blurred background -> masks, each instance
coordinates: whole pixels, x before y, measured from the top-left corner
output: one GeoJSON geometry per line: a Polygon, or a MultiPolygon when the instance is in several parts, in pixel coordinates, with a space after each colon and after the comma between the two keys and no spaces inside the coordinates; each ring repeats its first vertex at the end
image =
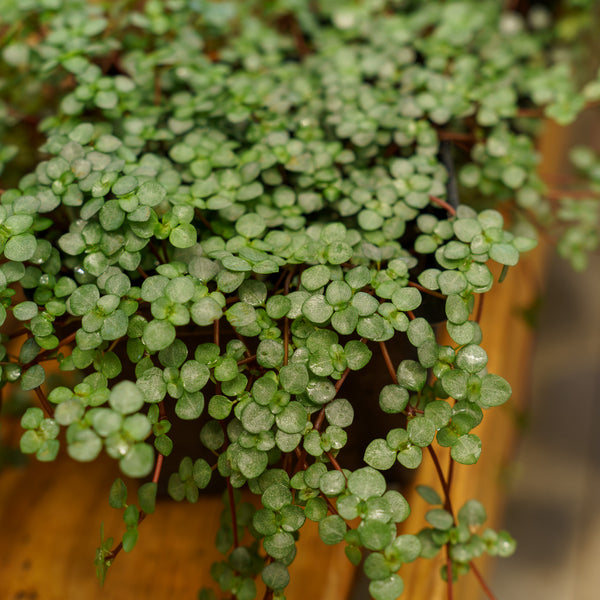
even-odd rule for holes
{"type": "Polygon", "coordinates": [[[540,309],[531,376],[531,397],[525,414],[521,441],[517,449],[514,463],[508,475],[508,496],[504,526],[518,541],[517,551],[511,558],[497,560],[490,586],[499,600],[523,600],[540,597],[549,600],[595,600],[599,597],[600,573],[597,564],[600,552],[600,448],[596,426],[600,419],[600,257],[593,255],[588,271],[576,274],[567,263],[552,256],[547,275],[546,289],[540,309]]]}

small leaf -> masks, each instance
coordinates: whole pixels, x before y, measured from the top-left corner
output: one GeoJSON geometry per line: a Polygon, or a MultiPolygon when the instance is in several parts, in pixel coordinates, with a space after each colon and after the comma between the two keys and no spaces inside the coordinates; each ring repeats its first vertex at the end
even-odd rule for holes
{"type": "Polygon", "coordinates": [[[157,483],[149,482],[140,486],[137,493],[139,505],[142,511],[147,514],[152,514],[155,509],[157,490],[157,483]]]}
{"type": "Polygon", "coordinates": [[[437,504],[441,505],[442,503],[441,497],[439,495],[434,489],[428,486],[422,485],[417,485],[416,488],[417,493],[427,502],[430,504],[437,505],[437,504]]]}
{"type": "Polygon", "coordinates": [[[127,489],[125,484],[122,479],[118,478],[113,482],[110,490],[109,497],[109,504],[112,508],[119,509],[126,507],[127,495],[127,489]]]}

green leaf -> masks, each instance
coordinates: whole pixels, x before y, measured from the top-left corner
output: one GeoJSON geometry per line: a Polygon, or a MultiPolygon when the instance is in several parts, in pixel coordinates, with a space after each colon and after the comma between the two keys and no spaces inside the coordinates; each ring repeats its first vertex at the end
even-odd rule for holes
{"type": "Polygon", "coordinates": [[[139,188],[136,194],[141,204],[147,206],[155,206],[161,203],[165,198],[167,193],[164,187],[156,181],[150,180],[143,183],[139,188]]]}
{"type": "Polygon", "coordinates": [[[307,518],[315,522],[318,522],[324,519],[327,515],[328,510],[326,501],[320,497],[315,497],[308,500],[305,507],[305,514],[307,518]]]}
{"type": "Polygon", "coordinates": [[[125,484],[122,479],[118,478],[113,482],[110,490],[109,497],[109,504],[112,508],[119,509],[126,507],[127,495],[127,488],[125,484]]]}
{"type": "Polygon", "coordinates": [[[35,407],[30,407],[26,409],[26,410],[21,419],[21,426],[25,429],[37,429],[41,424],[44,418],[44,414],[41,408],[35,407]]]}
{"type": "Polygon", "coordinates": [[[27,430],[22,434],[20,441],[20,450],[25,454],[29,454],[37,452],[41,447],[44,441],[41,435],[37,431],[33,430],[27,430]]]}
{"type": "Polygon", "coordinates": [[[248,479],[252,479],[262,474],[267,466],[268,461],[268,457],[267,453],[253,448],[251,449],[243,449],[241,450],[237,460],[237,466],[242,474],[248,479]]]}
{"type": "Polygon", "coordinates": [[[248,238],[253,238],[260,237],[264,231],[266,227],[264,219],[257,214],[253,213],[248,213],[241,216],[237,221],[235,225],[236,231],[241,235],[248,238]]]}
{"type": "Polygon", "coordinates": [[[334,545],[343,542],[347,527],[345,521],[338,515],[330,515],[320,521],[318,528],[319,536],[323,542],[328,545],[334,545]]]}
{"type": "Polygon", "coordinates": [[[201,392],[190,392],[186,391],[177,401],[175,408],[175,412],[178,417],[183,420],[194,420],[199,418],[203,412],[205,403],[204,396],[201,392]]]}
{"type": "Polygon", "coordinates": [[[391,510],[392,514],[392,520],[397,523],[405,521],[409,516],[411,511],[410,506],[404,496],[395,490],[388,490],[383,496],[391,510]]]}
{"type": "Polygon", "coordinates": [[[373,468],[380,470],[386,470],[392,467],[396,460],[396,452],[389,448],[385,440],[381,439],[375,439],[370,442],[365,451],[364,456],[364,461],[373,468]]]}
{"type": "Polygon", "coordinates": [[[411,469],[415,469],[421,464],[422,458],[422,451],[420,447],[415,445],[411,445],[401,450],[398,454],[398,461],[405,467],[411,469]]]}
{"type": "Polygon", "coordinates": [[[481,383],[479,404],[486,408],[488,407],[499,406],[508,400],[512,394],[512,389],[506,380],[499,376],[494,374],[487,374],[483,376],[481,383]]]}
{"type": "Polygon", "coordinates": [[[425,386],[427,375],[427,370],[418,362],[411,360],[403,360],[398,367],[397,371],[398,383],[409,390],[414,391],[419,391],[425,386]]]}
{"type": "Polygon", "coordinates": [[[369,550],[381,550],[391,543],[395,536],[395,526],[377,519],[364,519],[357,529],[362,545],[369,550]]]}
{"type": "Polygon", "coordinates": [[[323,494],[327,496],[336,496],[342,493],[345,488],[346,482],[344,474],[340,471],[336,470],[332,470],[322,475],[319,481],[319,487],[323,494]]]}
{"type": "Polygon", "coordinates": [[[154,450],[149,444],[141,442],[133,445],[119,461],[120,467],[123,473],[130,477],[145,477],[151,472],[154,465],[154,450]]]}
{"type": "Polygon", "coordinates": [[[319,294],[316,294],[306,299],[302,305],[302,313],[308,320],[316,324],[324,324],[330,319],[334,311],[333,307],[328,304],[325,297],[319,294]]]}
{"type": "Polygon", "coordinates": [[[149,482],[141,485],[137,493],[139,505],[142,511],[147,514],[152,514],[155,510],[157,490],[157,483],[149,482]]]}
{"type": "Polygon", "coordinates": [[[329,283],[331,275],[329,267],[322,265],[316,265],[304,270],[301,276],[302,285],[309,291],[315,291],[329,283]]]}
{"type": "Polygon", "coordinates": [[[261,577],[266,586],[276,591],[281,591],[288,585],[290,578],[287,568],[282,562],[276,561],[265,566],[261,573],[261,577]]]}
{"type": "Polygon", "coordinates": [[[398,288],[392,296],[391,300],[398,310],[405,311],[412,311],[416,309],[421,305],[422,299],[419,290],[413,287],[398,288]]]}
{"type": "Polygon", "coordinates": [[[192,224],[185,223],[179,225],[172,230],[169,236],[170,243],[176,248],[189,248],[195,245],[197,240],[197,232],[195,228],[192,224]]]}
{"type": "Polygon", "coordinates": [[[221,306],[211,297],[203,297],[192,305],[190,312],[192,320],[197,324],[201,326],[208,326],[221,317],[223,313],[221,306]]]}
{"type": "Polygon", "coordinates": [[[358,340],[351,340],[344,346],[344,353],[348,366],[352,370],[361,370],[368,364],[372,356],[372,353],[365,343],[358,340]]]}
{"type": "Polygon", "coordinates": [[[210,482],[212,475],[212,470],[210,466],[206,460],[202,459],[198,459],[194,462],[193,473],[193,480],[195,484],[198,488],[203,489],[207,487],[210,482]]]}
{"type": "Polygon", "coordinates": [[[43,384],[45,380],[46,376],[44,368],[40,364],[34,365],[24,372],[21,378],[21,388],[25,391],[33,390],[43,384]]]}
{"type": "Polygon", "coordinates": [[[218,420],[223,420],[227,418],[231,412],[232,406],[232,401],[229,399],[222,395],[215,395],[210,398],[208,408],[208,412],[211,417],[218,420]]]}
{"type": "Polygon", "coordinates": [[[402,593],[404,589],[403,581],[400,576],[393,574],[389,578],[372,581],[369,585],[369,593],[373,598],[375,600],[396,600],[402,593]]]}
{"type": "Polygon", "coordinates": [[[76,428],[71,430],[76,424],[70,426],[67,432],[67,440],[68,444],[67,449],[69,455],[77,461],[86,462],[94,460],[98,455],[102,448],[102,441],[92,430],[76,428]],[[72,430],[74,433],[70,433],[72,430]]]}
{"type": "Polygon", "coordinates": [[[274,511],[279,511],[285,506],[291,504],[293,499],[292,494],[288,486],[281,483],[274,483],[266,488],[262,495],[262,503],[264,507],[274,511]]]}
{"type": "Polygon", "coordinates": [[[407,563],[412,562],[418,558],[421,554],[422,546],[420,539],[414,535],[406,534],[398,536],[393,542],[392,546],[397,553],[398,559],[403,563],[407,563]]]}
{"type": "Polygon", "coordinates": [[[519,252],[512,244],[506,243],[494,243],[490,249],[489,254],[491,259],[501,264],[508,266],[515,266],[519,260],[519,252]]]}
{"type": "Polygon", "coordinates": [[[342,398],[336,398],[336,399],[328,403],[325,408],[325,415],[328,421],[331,425],[335,425],[339,427],[348,427],[352,424],[354,417],[354,410],[351,403],[347,400],[342,398]]]}
{"type": "Polygon", "coordinates": [[[349,491],[353,494],[364,500],[374,496],[382,496],[386,489],[385,478],[378,471],[371,467],[363,467],[355,471],[349,475],[347,486],[349,491]]]}
{"type": "Polygon", "coordinates": [[[437,529],[444,530],[448,530],[454,525],[454,521],[452,516],[449,512],[444,509],[430,509],[426,514],[425,518],[430,525],[437,529]]]}
{"type": "Polygon", "coordinates": [[[464,274],[458,271],[447,270],[440,273],[438,279],[438,283],[441,293],[445,295],[459,294],[466,289],[468,283],[464,274]]]}
{"type": "Polygon", "coordinates": [[[281,385],[284,390],[292,394],[300,394],[304,392],[308,386],[309,378],[307,370],[305,366],[301,364],[295,363],[283,366],[280,370],[279,376],[281,385]]]}
{"type": "Polygon", "coordinates": [[[303,432],[306,427],[307,421],[307,412],[305,407],[298,402],[294,401],[288,404],[275,416],[275,420],[277,427],[286,433],[291,434],[299,433],[303,432]]]}
{"type": "Polygon", "coordinates": [[[420,447],[425,447],[431,444],[436,434],[436,428],[434,423],[426,417],[422,416],[416,416],[407,423],[407,429],[410,441],[414,444],[420,447]]]}
{"type": "Polygon", "coordinates": [[[133,382],[129,381],[123,381],[116,384],[110,392],[109,403],[113,409],[122,414],[130,414],[139,410],[144,404],[145,399],[143,394],[133,382]]]}
{"type": "Polygon", "coordinates": [[[242,412],[240,419],[246,431],[257,434],[261,432],[270,430],[275,420],[275,417],[269,408],[256,403],[257,402],[250,402],[245,407],[242,412]]]}
{"type": "Polygon", "coordinates": [[[461,508],[458,513],[458,521],[464,523],[470,527],[477,527],[483,525],[487,519],[487,514],[483,505],[478,500],[470,499],[461,508]]]}
{"type": "Polygon", "coordinates": [[[175,328],[170,322],[156,319],[146,325],[142,336],[142,340],[150,352],[154,352],[162,350],[166,348],[175,340],[176,334],[175,328]]]}
{"type": "Polygon", "coordinates": [[[27,261],[33,257],[37,248],[37,241],[34,235],[30,233],[24,233],[14,236],[9,239],[4,249],[4,256],[9,260],[21,262],[27,261]]]}
{"type": "Polygon", "coordinates": [[[407,406],[409,399],[409,393],[405,388],[395,384],[390,384],[382,387],[379,397],[379,404],[382,411],[391,414],[401,413],[407,406]]]}
{"type": "Polygon", "coordinates": [[[437,505],[437,504],[442,505],[442,500],[438,493],[432,488],[428,486],[422,485],[417,485],[416,488],[417,493],[427,502],[430,504],[437,505]]]}
{"type": "Polygon", "coordinates": [[[245,302],[237,302],[230,307],[225,313],[227,319],[234,328],[243,327],[253,324],[257,318],[257,314],[255,308],[245,302]]]}
{"type": "Polygon", "coordinates": [[[459,437],[457,441],[452,446],[451,451],[451,455],[454,460],[459,463],[468,465],[476,463],[481,453],[481,440],[475,434],[467,434],[459,437]]]}
{"type": "Polygon", "coordinates": [[[487,364],[487,354],[483,348],[474,344],[470,344],[460,349],[456,355],[456,365],[461,369],[469,373],[477,373],[483,369],[484,369],[487,364]]]}

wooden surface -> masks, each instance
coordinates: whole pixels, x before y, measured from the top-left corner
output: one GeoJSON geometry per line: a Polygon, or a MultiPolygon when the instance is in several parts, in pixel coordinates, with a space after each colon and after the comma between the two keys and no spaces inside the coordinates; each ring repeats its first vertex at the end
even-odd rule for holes
{"type": "MultiPolygon", "coordinates": [[[[156,511],[141,524],[138,544],[131,554],[121,553],[109,570],[104,589],[100,588],[94,574],[94,553],[100,539],[100,523],[104,521],[105,535],[119,538],[123,531],[121,512],[108,507],[108,491],[112,482],[119,474],[116,462],[104,458],[88,465],[63,459],[51,464],[31,463],[27,468],[6,470],[0,476],[0,599],[5,600],[121,600],[133,598],[195,600],[199,586],[214,584],[209,574],[210,565],[220,557],[213,546],[222,506],[220,497],[203,497],[198,504],[178,503],[167,500],[158,502],[156,511]]],[[[315,525],[310,522],[303,530],[297,559],[291,568],[292,580],[289,587],[288,599],[319,598],[326,600],[340,600],[348,595],[354,571],[345,557],[342,546],[326,547],[320,542],[315,525]]]]}

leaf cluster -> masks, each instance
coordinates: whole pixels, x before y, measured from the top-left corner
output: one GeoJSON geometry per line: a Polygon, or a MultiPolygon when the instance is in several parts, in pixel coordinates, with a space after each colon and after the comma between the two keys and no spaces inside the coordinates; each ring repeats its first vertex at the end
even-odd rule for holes
{"type": "MultiPolygon", "coordinates": [[[[507,533],[478,532],[486,511],[473,499],[455,515],[432,489],[421,494],[435,506],[426,517],[431,527],[416,535],[398,532],[411,511],[407,501],[381,474],[396,464],[415,470],[434,441],[459,464],[476,464],[483,448],[475,430],[489,410],[510,400],[510,384],[488,369],[475,307],[494,285],[493,262],[507,270],[536,245],[534,225],[572,224],[562,235],[558,251],[579,267],[598,243],[599,158],[586,148],[573,150],[572,160],[593,187],[583,200],[565,195],[556,211],[547,199],[553,195],[537,173],[537,116],[567,124],[600,95],[598,80],[578,86],[568,52],[554,52],[566,35],[539,6],[524,15],[504,11],[496,0],[431,2],[186,2],[182,0],[148,0],[142,3],[24,0],[6,9],[0,84],[8,92],[0,104],[0,161],[11,173],[18,150],[7,131],[37,125],[41,155],[0,197],[0,368],[0,382],[35,392],[45,409],[29,408],[22,417],[21,450],[47,462],[57,457],[61,427],[69,456],[91,462],[104,450],[128,477],[154,477],[138,489],[138,505],[128,505],[126,486],[119,478],[111,488],[110,505],[124,511],[123,550],[133,549],[142,517],[152,512],[162,461],[179,442],[170,428],[178,420],[196,424],[203,453],[184,457],[168,480],[168,493],[177,501],[195,502],[214,477],[228,485],[216,545],[225,557],[210,571],[222,590],[239,600],[254,599],[259,575],[276,598],[283,599],[300,532],[307,519],[316,522],[323,544],[343,543],[350,562],[363,564],[374,600],[395,600],[403,590],[400,566],[448,546],[456,576],[481,554],[509,555],[514,545],[507,533]],[[349,471],[342,460],[353,420],[380,409],[390,422],[386,437],[367,440],[363,466],[349,471]],[[378,359],[388,366],[389,380],[373,382],[373,396],[357,402],[344,390],[378,359]],[[405,338],[415,351],[393,364],[387,347],[405,338]],[[67,376],[58,384],[51,383],[45,368],[53,360],[67,376]],[[438,343],[436,305],[453,344],[438,343]],[[262,506],[241,501],[241,489],[250,489],[262,506]],[[15,356],[8,346],[24,334],[26,338],[15,356]]],[[[111,539],[101,541],[96,564],[102,581],[115,555],[111,539]]]]}

